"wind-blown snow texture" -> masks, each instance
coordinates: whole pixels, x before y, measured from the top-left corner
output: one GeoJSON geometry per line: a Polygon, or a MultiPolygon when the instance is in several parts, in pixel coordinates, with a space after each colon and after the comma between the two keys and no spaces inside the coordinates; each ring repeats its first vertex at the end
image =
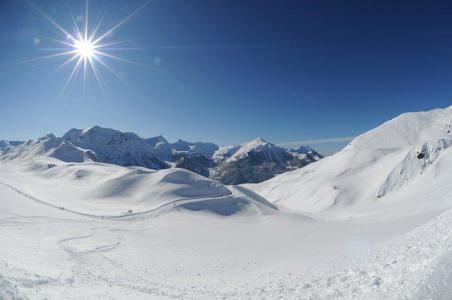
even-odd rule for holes
{"type": "MultiPolygon", "coordinates": [[[[451,108],[427,112],[404,114],[357,138],[341,152],[294,171],[279,175],[263,183],[229,187],[183,169],[152,170],[140,167],[124,167],[96,162],[76,144],[51,136],[16,147],[6,147],[0,159],[0,299],[167,299],[172,298],[195,299],[414,299],[450,299],[452,274],[452,182],[449,177],[452,169],[451,108]],[[61,161],[67,156],[84,159],[82,163],[61,161]]],[[[258,155],[272,161],[284,159],[278,150],[261,140],[255,140],[252,145],[218,150],[213,160],[238,161],[251,155],[258,155]]],[[[310,149],[298,149],[303,155],[310,149]]]]}

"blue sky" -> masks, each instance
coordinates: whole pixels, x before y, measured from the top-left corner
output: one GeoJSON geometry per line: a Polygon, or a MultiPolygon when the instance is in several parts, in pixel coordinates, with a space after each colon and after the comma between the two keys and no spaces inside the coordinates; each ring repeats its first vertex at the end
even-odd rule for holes
{"type": "MultiPolygon", "coordinates": [[[[62,40],[66,38],[25,0],[2,0],[0,6],[0,139],[25,139],[38,137],[50,132],[60,135],[72,127],[83,128],[97,125],[135,132],[144,137],[162,134],[170,140],[179,139],[211,141],[222,144],[240,143],[259,136],[276,143],[307,141],[326,152],[332,152],[347,142],[340,138],[355,136],[403,112],[423,110],[452,105],[452,3],[433,1],[337,1],[166,0],[153,1],[106,39],[110,41],[133,40],[115,47],[135,48],[118,50],[114,53],[137,64],[106,60],[120,78],[103,69],[106,96],[101,91],[93,75],[88,73],[85,87],[81,75],[62,93],[63,88],[71,70],[70,64],[56,73],[51,73],[64,62],[64,57],[34,61],[28,60],[53,53],[44,48],[58,47],[48,38],[62,40]]],[[[119,0],[113,1],[91,0],[89,5],[92,22],[108,7],[101,33],[115,24],[145,2],[119,0]]],[[[76,17],[83,14],[85,1],[36,1],[32,2],[65,28],[71,28],[68,5],[76,17]]]]}

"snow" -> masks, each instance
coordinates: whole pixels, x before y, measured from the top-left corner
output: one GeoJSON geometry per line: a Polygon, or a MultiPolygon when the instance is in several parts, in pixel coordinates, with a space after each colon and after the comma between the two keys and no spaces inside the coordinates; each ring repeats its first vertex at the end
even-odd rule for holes
{"type": "Polygon", "coordinates": [[[387,149],[404,148],[416,145],[425,141],[443,139],[450,139],[452,136],[452,106],[444,109],[437,109],[424,112],[406,113],[399,116],[392,120],[386,122],[380,126],[354,139],[349,147],[352,149],[387,149]]]}
{"type": "Polygon", "coordinates": [[[224,161],[228,159],[242,147],[238,145],[230,145],[228,146],[222,146],[214,153],[212,157],[215,162],[218,163],[224,162],[224,161]]]}
{"type": "Polygon", "coordinates": [[[158,136],[146,139],[146,142],[152,147],[160,146],[161,145],[166,144],[169,142],[161,135],[158,136]]]}
{"type": "MultiPolygon", "coordinates": [[[[405,186],[410,186],[415,189],[418,184],[424,185],[431,181],[437,180],[437,174],[433,171],[438,167],[448,163],[444,162],[440,164],[437,161],[448,156],[452,135],[446,124],[452,124],[452,108],[425,112],[404,114],[354,139],[349,146],[336,154],[297,170],[283,174],[261,184],[248,186],[272,202],[294,210],[306,212],[319,212],[333,209],[373,203],[389,192],[393,192],[405,186]],[[425,155],[421,158],[417,158],[418,151],[424,151],[425,155]]],[[[447,170],[440,176],[446,176],[447,170]]]]}
{"type": "Polygon", "coordinates": [[[273,160],[281,162],[285,160],[281,157],[281,153],[286,151],[280,148],[273,144],[267,142],[261,138],[257,138],[249,142],[244,145],[233,154],[228,160],[231,161],[237,160],[247,155],[251,152],[257,152],[264,153],[267,157],[268,160],[273,160]]]}
{"type": "Polygon", "coordinates": [[[179,152],[181,151],[186,152],[190,152],[199,153],[203,155],[208,158],[211,158],[216,150],[218,150],[218,146],[217,145],[213,143],[197,142],[193,143],[184,141],[185,140],[178,140],[177,142],[168,145],[172,149],[172,151],[179,152]]]}
{"type": "Polygon", "coordinates": [[[288,150],[267,142],[261,138],[258,138],[238,147],[222,147],[213,156],[217,164],[216,168],[210,168],[210,177],[226,184],[232,184],[255,183],[262,182],[282,173],[302,167],[322,157],[313,151],[309,153],[299,153],[288,150]]]}
{"type": "Polygon", "coordinates": [[[17,285],[18,292],[31,299],[79,299],[81,294],[86,299],[110,298],[115,299],[181,298],[190,299],[235,298],[276,298],[297,296],[301,299],[398,299],[415,295],[428,279],[436,275],[434,268],[452,240],[449,230],[451,214],[442,215],[416,230],[404,235],[409,230],[426,222],[426,217],[414,220],[404,229],[398,220],[391,219],[320,221],[297,214],[283,213],[259,215],[242,214],[226,217],[205,213],[191,213],[187,211],[175,211],[158,216],[123,221],[85,217],[42,205],[0,184],[0,234],[2,241],[0,252],[0,270],[10,289],[17,285]]]}
{"type": "MultiPolygon", "coordinates": [[[[24,161],[7,161],[2,164],[9,170],[3,175],[0,171],[0,179],[14,190],[19,191],[30,198],[56,207],[86,215],[109,217],[114,217],[127,214],[130,209],[134,214],[152,212],[158,212],[167,208],[172,208],[186,203],[197,202],[222,201],[219,205],[235,205],[233,203],[241,203],[233,213],[238,212],[255,202],[260,206],[262,202],[260,197],[256,195],[257,200],[233,188],[228,188],[222,184],[186,170],[176,168],[157,171],[138,167],[130,167],[126,168],[114,165],[95,163],[66,163],[46,157],[37,157],[32,160],[24,161]],[[10,178],[17,178],[17,181],[10,178]]],[[[269,202],[268,207],[273,207],[269,202]]]]}
{"type": "Polygon", "coordinates": [[[163,160],[170,161],[174,161],[174,154],[180,153],[195,154],[200,154],[210,159],[219,148],[216,144],[212,143],[202,142],[196,142],[194,143],[185,141],[180,139],[173,143],[169,143],[162,137],[158,138],[151,138],[146,141],[151,145],[153,145],[155,139],[159,139],[161,142],[156,143],[154,147],[156,153],[159,158],[163,160]]]}
{"type": "MultiPolygon", "coordinates": [[[[450,299],[452,271],[452,182],[449,177],[452,166],[452,139],[447,124],[452,123],[452,108],[427,112],[404,114],[357,138],[342,151],[298,170],[282,174],[266,182],[241,186],[227,186],[182,169],[153,170],[140,167],[124,167],[91,161],[66,162],[48,154],[57,149],[61,155],[79,158],[81,146],[63,143],[53,136],[7,150],[0,159],[0,299],[165,299],[172,298],[195,299],[408,299],[450,299]]],[[[260,149],[265,142],[257,139],[248,147],[260,149]]]]}
{"type": "Polygon", "coordinates": [[[295,149],[290,149],[294,152],[305,154],[314,152],[314,149],[307,145],[303,145],[299,146],[299,147],[295,149]]]}
{"type": "Polygon", "coordinates": [[[95,154],[92,151],[79,148],[61,138],[58,138],[51,134],[36,140],[31,140],[26,143],[20,144],[16,147],[10,147],[4,150],[2,157],[3,160],[20,159],[30,159],[36,156],[46,156],[55,158],[67,162],[81,162],[90,161],[95,158],[95,154]]]}
{"type": "Polygon", "coordinates": [[[97,161],[106,163],[110,163],[125,166],[142,166],[153,169],[160,169],[167,168],[167,165],[156,157],[154,149],[143,139],[131,132],[122,132],[112,129],[96,126],[85,130],[76,129],[72,129],[63,136],[63,139],[78,147],[91,150],[95,153],[97,161]]]}

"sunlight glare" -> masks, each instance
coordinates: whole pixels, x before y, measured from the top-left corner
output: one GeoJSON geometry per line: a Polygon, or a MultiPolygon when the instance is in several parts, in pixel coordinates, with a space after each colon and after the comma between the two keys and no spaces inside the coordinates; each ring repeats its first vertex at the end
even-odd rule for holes
{"type": "Polygon", "coordinates": [[[95,45],[88,40],[80,37],[79,39],[74,41],[74,46],[73,44],[74,49],[78,55],[86,59],[91,59],[95,54],[95,45]]]}
{"type": "MultiPolygon", "coordinates": [[[[87,70],[91,70],[103,94],[107,96],[102,78],[101,70],[97,67],[100,66],[112,73],[115,77],[120,78],[114,70],[104,60],[109,59],[124,62],[138,64],[112,54],[112,51],[128,49],[123,47],[116,49],[110,46],[120,42],[120,41],[105,43],[104,40],[112,37],[113,32],[122,26],[140,11],[149,4],[150,0],[146,1],[131,13],[115,25],[103,33],[98,35],[98,31],[101,27],[107,11],[105,9],[104,13],[94,28],[89,28],[88,9],[88,0],[86,0],[86,4],[85,15],[76,20],[70,8],[68,5],[69,14],[73,22],[75,34],[74,35],[64,28],[41,9],[32,2],[29,4],[63,34],[66,40],[48,39],[66,47],[58,50],[57,53],[40,57],[35,60],[63,56],[68,56],[67,60],[56,69],[55,72],[61,70],[70,63],[74,63],[73,67],[65,84],[62,93],[64,93],[69,85],[77,79],[81,69],[83,72],[83,84],[85,89],[87,78],[87,70]],[[85,28],[79,28],[78,21],[83,21],[85,28]]],[[[54,51],[54,47],[48,50],[54,51]]]]}

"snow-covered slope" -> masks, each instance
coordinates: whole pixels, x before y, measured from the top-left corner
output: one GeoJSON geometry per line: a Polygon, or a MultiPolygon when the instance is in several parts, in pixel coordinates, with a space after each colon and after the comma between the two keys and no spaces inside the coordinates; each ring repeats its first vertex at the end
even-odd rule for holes
{"type": "MultiPolygon", "coordinates": [[[[123,214],[152,212],[157,213],[180,207],[196,210],[207,210],[221,214],[228,215],[251,210],[258,212],[276,209],[273,205],[267,202],[259,196],[243,189],[228,188],[220,183],[183,169],[175,168],[157,171],[137,166],[125,168],[119,165],[147,165],[156,159],[152,154],[148,145],[136,135],[128,133],[124,134],[113,130],[95,127],[87,130],[71,130],[62,139],[51,134],[36,140],[32,140],[15,147],[7,147],[0,155],[0,162],[10,170],[6,179],[12,188],[27,195],[32,199],[56,207],[63,207],[68,210],[87,215],[117,216],[123,214]],[[19,183],[15,182],[12,178],[20,178],[19,183]],[[21,187],[24,182],[27,187],[21,187]],[[75,146],[74,142],[82,147],[75,146]],[[98,163],[109,162],[114,164],[98,163]]],[[[183,167],[192,162],[201,163],[196,155],[186,157],[189,153],[181,153],[182,157],[177,162],[183,167]]]]}
{"type": "Polygon", "coordinates": [[[451,130],[452,118],[452,107],[424,112],[403,114],[356,138],[343,150],[333,156],[327,157],[302,169],[280,175],[264,183],[248,186],[266,198],[275,203],[296,210],[308,212],[315,212],[340,207],[349,207],[359,204],[363,205],[378,201],[389,199],[389,195],[397,192],[409,194],[409,191],[415,191],[418,185],[425,185],[432,184],[440,178],[449,176],[451,166],[447,162],[452,153],[450,147],[452,136],[451,130]]]}
{"type": "Polygon", "coordinates": [[[233,214],[249,208],[260,210],[267,206],[270,211],[274,207],[257,196],[253,198],[235,189],[230,189],[221,184],[194,173],[181,169],[168,169],[156,171],[139,167],[132,167],[126,168],[113,165],[94,163],[70,164],[47,158],[37,158],[19,163],[15,160],[4,162],[11,170],[9,178],[4,179],[8,184],[33,198],[56,207],[63,207],[67,210],[95,216],[118,216],[123,214],[167,211],[185,205],[201,202],[204,204],[196,206],[197,210],[208,210],[223,214],[233,214]]]}
{"type": "Polygon", "coordinates": [[[452,136],[452,106],[444,109],[439,109],[423,112],[417,112],[405,113],[391,120],[386,122],[380,126],[361,135],[353,140],[347,148],[350,149],[390,149],[394,149],[407,148],[415,146],[426,141],[432,141],[442,139],[450,139],[452,136]]]}
{"type": "MultiPolygon", "coordinates": [[[[61,207],[79,213],[100,216],[117,216],[125,213],[130,214],[129,209],[135,214],[148,212],[157,213],[180,207],[197,210],[208,210],[216,213],[228,215],[251,209],[257,212],[276,209],[275,207],[257,195],[251,196],[253,192],[242,189],[228,188],[220,183],[183,169],[175,168],[160,170],[153,170],[141,167],[124,167],[112,164],[98,163],[98,153],[102,154],[103,144],[96,134],[78,137],[84,145],[94,148],[97,152],[77,147],[66,139],[48,135],[37,140],[32,140],[16,147],[8,147],[0,156],[0,162],[10,170],[8,175],[5,179],[12,188],[27,195],[32,199],[56,207],[61,207]],[[19,178],[17,183],[13,178],[19,178]]],[[[74,136],[70,136],[71,140],[78,141],[74,136]]],[[[131,140],[124,137],[125,144],[131,140]]],[[[116,145],[116,140],[109,145],[116,145]]]]}
{"type": "Polygon", "coordinates": [[[212,157],[215,162],[219,164],[225,161],[234,155],[241,147],[240,145],[231,145],[227,146],[220,146],[218,150],[216,151],[215,152],[212,157]]]}
{"type": "Polygon", "coordinates": [[[303,167],[308,164],[321,158],[321,156],[314,152],[306,153],[296,153],[267,142],[261,138],[257,138],[240,147],[221,148],[214,156],[219,165],[211,173],[211,177],[226,184],[256,183],[264,181],[277,175],[288,171],[303,167]]]}
{"type": "Polygon", "coordinates": [[[153,169],[163,169],[169,167],[165,163],[156,157],[154,149],[141,138],[135,134],[129,132],[125,133],[115,130],[96,126],[84,130],[76,129],[72,129],[65,134],[63,138],[78,147],[91,150],[96,154],[97,161],[101,162],[114,164],[122,166],[140,166],[153,169]]]}
{"type": "Polygon", "coordinates": [[[37,140],[30,140],[27,142],[14,147],[9,147],[4,150],[0,156],[0,160],[5,160],[20,159],[24,160],[28,159],[32,159],[37,156],[46,156],[55,158],[65,162],[78,162],[95,161],[96,157],[95,153],[89,150],[79,148],[64,139],[56,137],[50,134],[37,140]]]}

